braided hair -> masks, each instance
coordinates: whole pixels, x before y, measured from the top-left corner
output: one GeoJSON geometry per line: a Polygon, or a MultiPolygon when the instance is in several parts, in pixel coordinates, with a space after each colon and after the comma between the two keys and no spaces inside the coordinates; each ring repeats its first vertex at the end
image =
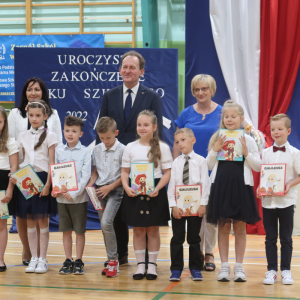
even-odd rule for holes
{"type": "Polygon", "coordinates": [[[49,106],[47,105],[45,101],[41,100],[36,100],[31,102],[30,102],[27,109],[29,116],[30,109],[35,108],[39,108],[41,109],[44,116],[47,115],[47,119],[44,122],[44,131],[41,135],[38,142],[34,147],[34,151],[35,150],[41,146],[45,139],[46,139],[48,126],[47,125],[47,121],[49,114],[48,114],[50,110],[49,106]]]}
{"type": "MultiPolygon", "coordinates": [[[[159,164],[159,162],[161,158],[161,151],[159,143],[160,142],[158,130],[158,126],[157,128],[153,133],[153,137],[150,141],[150,149],[147,155],[148,159],[149,157],[149,162],[154,163],[154,167],[157,168],[159,164]]],[[[140,112],[137,119],[141,116],[143,115],[148,116],[151,120],[153,126],[157,125],[157,118],[153,111],[148,110],[144,110],[140,112]]],[[[138,138],[140,138],[139,135],[138,138]]]]}

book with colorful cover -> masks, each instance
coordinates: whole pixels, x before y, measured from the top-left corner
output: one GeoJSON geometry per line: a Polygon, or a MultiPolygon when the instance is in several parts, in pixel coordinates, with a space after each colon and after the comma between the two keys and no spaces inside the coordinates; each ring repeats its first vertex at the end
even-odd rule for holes
{"type": "Polygon", "coordinates": [[[27,200],[41,192],[44,186],[43,182],[41,180],[36,173],[30,164],[29,164],[15,172],[10,175],[11,178],[15,178],[17,181],[16,185],[19,189],[25,198],[27,200]]]}
{"type": "Polygon", "coordinates": [[[284,195],[285,191],[286,177],[286,164],[262,164],[261,167],[260,175],[260,179],[259,194],[262,196],[280,195],[284,195]]]}
{"type": "Polygon", "coordinates": [[[226,139],[225,144],[222,149],[218,152],[217,159],[217,160],[228,161],[243,161],[242,145],[240,141],[240,138],[244,136],[244,129],[231,130],[225,129],[219,129],[219,136],[221,135],[226,136],[226,139]]]}
{"type": "Polygon", "coordinates": [[[201,187],[201,185],[176,185],[175,188],[175,194],[177,206],[179,210],[180,214],[180,217],[197,216],[197,211],[200,205],[202,192],[201,187]]]}
{"type": "Polygon", "coordinates": [[[54,164],[50,165],[51,174],[52,186],[52,190],[53,194],[57,194],[70,191],[74,191],[78,190],[78,185],[76,173],[75,162],[71,161],[69,162],[54,164]]]}
{"type": "Polygon", "coordinates": [[[7,219],[9,218],[9,214],[8,205],[7,203],[2,203],[1,201],[6,195],[6,191],[4,190],[0,190],[0,219],[7,219]]]}
{"type": "Polygon", "coordinates": [[[86,190],[95,209],[96,210],[104,210],[104,208],[101,203],[99,198],[96,193],[95,187],[91,186],[89,186],[85,187],[86,190]]]}
{"type": "Polygon", "coordinates": [[[144,195],[148,194],[153,191],[154,191],[155,187],[154,176],[154,163],[131,163],[131,188],[136,191],[137,195],[144,195]]]}

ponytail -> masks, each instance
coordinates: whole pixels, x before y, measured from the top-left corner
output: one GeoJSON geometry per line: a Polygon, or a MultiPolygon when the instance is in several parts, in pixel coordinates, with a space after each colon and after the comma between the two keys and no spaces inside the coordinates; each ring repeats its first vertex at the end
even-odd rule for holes
{"type": "MultiPolygon", "coordinates": [[[[159,164],[159,162],[161,158],[161,151],[159,143],[160,142],[158,130],[158,126],[157,128],[153,133],[153,137],[150,141],[150,149],[147,155],[148,158],[150,163],[154,163],[154,168],[157,168],[159,164]]],[[[153,111],[147,110],[143,110],[143,111],[139,113],[138,118],[142,115],[144,115],[148,116],[151,120],[153,126],[157,125],[157,118],[153,111]]]]}
{"type": "MultiPolygon", "coordinates": [[[[28,106],[28,114],[31,107],[32,108],[38,108],[42,109],[43,114],[45,117],[45,115],[49,116],[48,113],[50,110],[49,106],[47,105],[45,101],[41,100],[37,100],[30,102],[28,106]]],[[[39,139],[38,143],[34,146],[34,150],[35,150],[41,146],[45,140],[47,135],[48,126],[47,123],[47,118],[44,122],[44,131],[39,138],[39,139]]]]}

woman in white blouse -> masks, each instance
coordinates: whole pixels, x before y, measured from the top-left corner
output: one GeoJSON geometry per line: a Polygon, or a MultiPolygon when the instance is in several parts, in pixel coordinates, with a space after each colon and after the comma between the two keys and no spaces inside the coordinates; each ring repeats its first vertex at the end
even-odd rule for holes
{"type": "MultiPolygon", "coordinates": [[[[27,109],[28,103],[33,101],[40,100],[44,100],[48,105],[51,109],[51,113],[48,118],[48,126],[49,130],[57,134],[58,140],[58,146],[62,145],[62,138],[61,123],[59,118],[58,113],[55,109],[52,109],[49,101],[48,92],[45,84],[41,78],[32,77],[26,81],[22,91],[20,103],[19,103],[18,107],[12,109],[8,117],[9,136],[17,141],[20,133],[28,130],[31,126],[28,120],[27,113],[27,109]]],[[[31,258],[27,235],[27,224],[26,219],[21,219],[17,217],[17,226],[20,238],[23,245],[23,264],[27,265],[31,258]]],[[[19,163],[23,162],[22,151],[20,151],[19,158],[20,159],[19,163]]]]}

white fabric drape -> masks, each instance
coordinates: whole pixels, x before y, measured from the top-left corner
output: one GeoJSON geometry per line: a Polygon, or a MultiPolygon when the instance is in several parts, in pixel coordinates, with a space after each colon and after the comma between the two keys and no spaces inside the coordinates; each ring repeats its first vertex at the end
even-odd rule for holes
{"type": "Polygon", "coordinates": [[[245,121],[258,129],[258,112],[259,90],[260,37],[260,0],[210,0],[210,17],[214,41],[222,71],[231,99],[243,106],[245,113],[245,121]]]}

